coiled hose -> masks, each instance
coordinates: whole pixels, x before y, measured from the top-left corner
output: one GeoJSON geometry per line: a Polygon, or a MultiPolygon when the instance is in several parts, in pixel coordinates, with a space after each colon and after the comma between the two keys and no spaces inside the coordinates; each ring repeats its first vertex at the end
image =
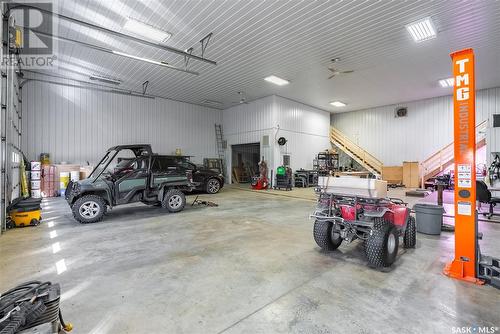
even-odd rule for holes
{"type": "MultiPolygon", "coordinates": [[[[21,284],[5,292],[0,295],[0,334],[14,334],[20,328],[33,322],[39,318],[47,309],[44,303],[39,299],[37,300],[39,293],[45,290],[53,284],[50,282],[30,281],[21,284]]],[[[59,320],[62,327],[65,331],[71,331],[73,327],[70,323],[66,324],[63,319],[61,311],[59,308],[59,320]]]]}

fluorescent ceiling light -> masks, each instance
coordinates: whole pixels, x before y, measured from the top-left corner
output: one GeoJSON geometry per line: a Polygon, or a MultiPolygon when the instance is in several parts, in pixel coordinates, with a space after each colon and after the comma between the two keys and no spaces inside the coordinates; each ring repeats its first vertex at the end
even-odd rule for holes
{"type": "Polygon", "coordinates": [[[106,83],[108,83],[118,85],[122,83],[122,80],[117,79],[105,76],[95,75],[91,75],[89,78],[90,80],[99,81],[106,83]]]}
{"type": "Polygon", "coordinates": [[[443,79],[439,80],[439,83],[441,87],[445,88],[449,87],[453,87],[454,85],[454,78],[446,78],[448,79],[443,79]]]}
{"type": "Polygon", "coordinates": [[[435,38],[436,36],[436,31],[430,17],[414,22],[409,24],[405,26],[407,30],[415,41],[416,43],[420,42],[435,38]]]}
{"type": "Polygon", "coordinates": [[[157,65],[170,67],[170,65],[168,65],[168,63],[160,61],[152,60],[150,59],[137,56],[114,50],[112,50],[113,53],[117,55],[133,59],[157,65]]]}
{"type": "Polygon", "coordinates": [[[272,75],[265,78],[263,79],[274,84],[281,86],[286,85],[290,83],[289,81],[278,77],[273,75],[272,75]]]}
{"type": "Polygon", "coordinates": [[[346,104],[340,101],[333,101],[335,102],[330,102],[331,105],[337,107],[345,107],[346,105],[346,104]]]}
{"type": "Polygon", "coordinates": [[[123,27],[126,30],[133,33],[144,37],[144,38],[158,42],[165,43],[172,35],[168,32],[161,30],[150,25],[136,20],[132,18],[128,18],[123,27]]]}

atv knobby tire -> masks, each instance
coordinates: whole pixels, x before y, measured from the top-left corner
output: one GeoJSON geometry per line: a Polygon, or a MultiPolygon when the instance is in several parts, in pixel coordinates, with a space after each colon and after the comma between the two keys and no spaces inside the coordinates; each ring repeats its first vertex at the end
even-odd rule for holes
{"type": "Polygon", "coordinates": [[[102,220],[107,210],[107,205],[104,199],[97,195],[84,195],[75,201],[71,207],[74,218],[81,223],[94,223],[98,222],[102,220]]]}
{"type": "Polygon", "coordinates": [[[404,247],[407,248],[415,248],[416,244],[416,222],[414,217],[410,216],[407,223],[406,229],[404,235],[404,247]]]}
{"type": "Polygon", "coordinates": [[[370,265],[374,267],[389,267],[396,259],[399,243],[399,232],[393,224],[381,218],[375,218],[374,226],[371,234],[367,240],[366,239],[365,250],[366,256],[370,265]]]}
{"type": "Polygon", "coordinates": [[[181,191],[177,189],[171,189],[169,190],[168,190],[163,199],[162,203],[162,207],[168,210],[169,212],[174,213],[182,211],[184,208],[186,203],[186,199],[185,194],[181,191]]]}
{"type": "Polygon", "coordinates": [[[338,248],[342,242],[342,238],[341,238],[339,233],[335,232],[331,222],[323,221],[316,220],[314,224],[313,233],[314,239],[318,246],[322,248],[323,250],[332,251],[338,248]]]}

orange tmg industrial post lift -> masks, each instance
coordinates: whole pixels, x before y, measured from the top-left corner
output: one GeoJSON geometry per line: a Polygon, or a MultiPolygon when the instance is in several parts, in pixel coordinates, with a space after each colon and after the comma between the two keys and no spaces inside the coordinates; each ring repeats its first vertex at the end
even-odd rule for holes
{"type": "Polygon", "coordinates": [[[449,276],[458,279],[480,284],[485,282],[477,278],[477,233],[476,210],[476,179],[475,156],[476,150],[475,127],[475,100],[474,55],[472,48],[451,53],[454,78],[454,91],[453,95],[454,109],[454,145],[455,179],[455,259],[445,267],[444,273],[449,276]]]}
{"type": "Polygon", "coordinates": [[[478,241],[482,236],[478,231],[476,204],[476,166],[475,159],[476,147],[475,114],[475,87],[474,64],[474,54],[472,49],[465,49],[451,54],[454,78],[454,91],[453,95],[454,107],[454,145],[455,179],[454,201],[455,213],[455,258],[444,269],[444,274],[453,278],[481,285],[487,283],[500,289],[500,259],[481,254],[478,241]]]}

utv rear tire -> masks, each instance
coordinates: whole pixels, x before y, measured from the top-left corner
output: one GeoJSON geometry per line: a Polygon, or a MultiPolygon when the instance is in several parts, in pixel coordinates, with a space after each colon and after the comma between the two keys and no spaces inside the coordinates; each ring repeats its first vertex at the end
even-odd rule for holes
{"type": "Polygon", "coordinates": [[[98,222],[102,220],[107,210],[107,205],[104,199],[97,195],[85,195],[76,200],[72,207],[72,212],[75,219],[81,223],[94,223],[98,222]]]}
{"type": "Polygon", "coordinates": [[[342,242],[342,239],[339,234],[334,231],[333,227],[331,222],[321,221],[316,220],[314,224],[313,233],[314,239],[318,246],[322,248],[323,250],[332,251],[338,248],[342,242]]]}
{"type": "Polygon", "coordinates": [[[162,207],[168,210],[169,212],[174,213],[182,211],[184,208],[186,203],[186,199],[185,194],[181,191],[177,189],[172,189],[167,191],[162,202],[162,207]]]}
{"type": "Polygon", "coordinates": [[[416,244],[416,222],[414,217],[410,216],[407,223],[406,229],[404,235],[404,247],[407,248],[415,248],[416,244]]]}
{"type": "Polygon", "coordinates": [[[365,249],[366,256],[370,265],[374,267],[389,267],[396,259],[399,243],[399,233],[395,226],[391,223],[386,221],[382,218],[376,218],[372,232],[368,239],[366,240],[365,249]]]}

